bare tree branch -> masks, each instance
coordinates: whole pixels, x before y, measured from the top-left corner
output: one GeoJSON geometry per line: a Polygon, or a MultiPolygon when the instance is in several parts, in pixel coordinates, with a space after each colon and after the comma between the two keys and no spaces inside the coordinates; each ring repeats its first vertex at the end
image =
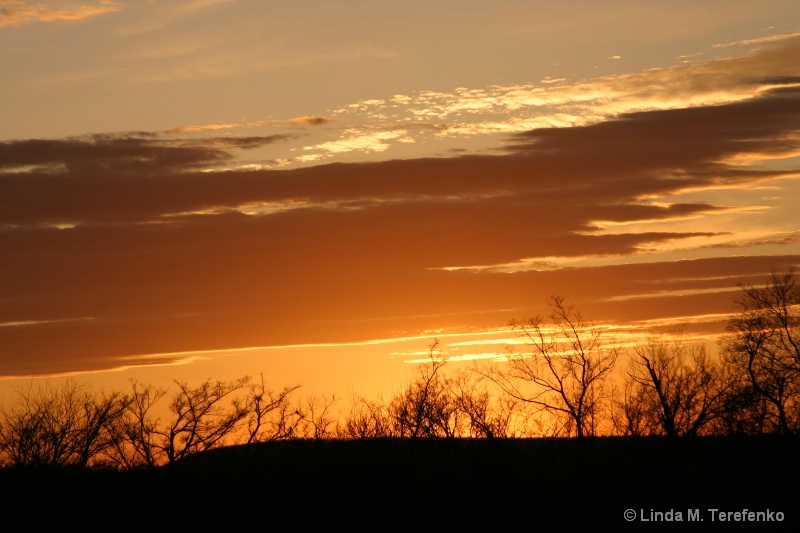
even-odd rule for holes
{"type": "Polygon", "coordinates": [[[561,421],[566,432],[580,437],[595,434],[604,401],[603,381],[615,365],[618,355],[618,348],[603,345],[600,330],[587,323],[571,305],[567,306],[562,298],[554,296],[548,302],[551,308],[550,322],[539,316],[519,322],[511,320],[510,326],[518,331],[531,352],[522,354],[509,349],[507,362],[495,365],[486,375],[507,394],[518,401],[530,404],[551,414],[561,421]]]}

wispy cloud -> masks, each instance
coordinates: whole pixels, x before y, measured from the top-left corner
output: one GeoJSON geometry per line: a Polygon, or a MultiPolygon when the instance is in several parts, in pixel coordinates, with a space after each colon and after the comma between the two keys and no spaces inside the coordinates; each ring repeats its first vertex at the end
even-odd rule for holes
{"type": "MultiPolygon", "coordinates": [[[[787,34],[737,43],[743,46],[752,46],[756,49],[746,54],[706,61],[682,63],[669,67],[570,83],[566,78],[546,78],[538,84],[501,85],[478,89],[461,87],[449,92],[422,91],[411,94],[397,94],[390,98],[362,100],[333,110],[331,115],[348,124],[366,119],[373,128],[394,124],[428,123],[433,127],[437,138],[464,138],[520,132],[543,127],[568,127],[594,123],[627,113],[646,110],[671,109],[729,103],[748,99],[774,87],[799,84],[794,61],[800,54],[800,34],[787,34]]],[[[315,157],[305,156],[304,160],[318,161],[330,155],[328,148],[332,143],[346,147],[346,142],[326,141],[315,157]]],[[[350,136],[351,132],[343,132],[342,137],[350,136]]]]}
{"type": "Polygon", "coordinates": [[[236,128],[240,126],[240,124],[232,123],[227,124],[214,124],[196,125],[178,126],[165,129],[165,133],[188,133],[211,130],[219,130],[236,128]]]}
{"type": "Polygon", "coordinates": [[[775,245],[781,245],[792,244],[800,242],[800,235],[796,231],[791,233],[782,235],[768,235],[756,240],[740,240],[742,239],[718,243],[708,244],[707,247],[712,248],[741,248],[754,246],[775,245]]]}
{"type": "Polygon", "coordinates": [[[326,124],[333,121],[334,119],[326,117],[316,116],[304,116],[300,117],[293,118],[288,121],[290,124],[303,125],[307,125],[316,126],[326,124]]]}
{"type": "Polygon", "coordinates": [[[313,154],[299,156],[297,159],[302,162],[316,161],[322,158],[324,154],[338,154],[354,152],[383,152],[389,149],[391,141],[407,143],[414,143],[414,139],[408,136],[406,130],[388,131],[372,131],[353,128],[344,130],[338,140],[305,147],[304,150],[318,152],[313,154]]]}
{"type": "Polygon", "coordinates": [[[75,175],[88,175],[111,172],[115,174],[194,171],[217,167],[232,160],[234,155],[233,149],[251,149],[270,144],[283,142],[296,137],[296,134],[278,134],[262,136],[186,137],[164,137],[154,132],[129,132],[114,134],[98,134],[59,140],[38,139],[0,142],[0,172],[54,172],[75,175]]]}
{"type": "Polygon", "coordinates": [[[789,34],[784,34],[767,36],[753,39],[748,39],[726,43],[716,44],[713,45],[714,48],[725,48],[741,46],[749,46],[763,44],[769,44],[800,38],[800,33],[793,33],[789,34]]]}
{"type": "Polygon", "coordinates": [[[334,119],[320,116],[303,116],[294,118],[287,120],[270,119],[258,120],[242,120],[237,122],[220,124],[205,124],[176,126],[165,129],[164,132],[169,134],[178,133],[192,133],[212,130],[222,130],[240,128],[258,128],[270,126],[272,127],[289,125],[298,126],[317,126],[326,124],[334,121],[334,119]]]}
{"type": "Polygon", "coordinates": [[[24,1],[5,1],[1,5],[17,6],[0,9],[0,27],[13,26],[18,27],[37,22],[73,21],[85,19],[103,14],[120,11],[121,7],[119,2],[99,0],[93,4],[80,4],[76,2],[49,2],[32,5],[24,1]]]}
{"type": "Polygon", "coordinates": [[[234,2],[238,0],[171,0],[164,2],[148,2],[139,6],[139,9],[146,10],[149,15],[144,22],[133,25],[127,25],[118,29],[117,33],[121,35],[139,35],[158,31],[170,26],[176,21],[207,9],[234,2]]]}

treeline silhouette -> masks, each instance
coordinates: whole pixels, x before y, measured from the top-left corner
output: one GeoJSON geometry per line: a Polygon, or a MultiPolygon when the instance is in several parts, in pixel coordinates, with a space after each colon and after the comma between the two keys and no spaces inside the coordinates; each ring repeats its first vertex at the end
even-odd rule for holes
{"type": "Polygon", "coordinates": [[[97,392],[72,380],[61,386],[30,387],[19,392],[15,404],[0,406],[0,463],[7,467],[67,467],[131,470],[171,464],[201,452],[231,445],[293,440],[432,439],[496,439],[526,437],[575,437],[578,442],[589,436],[661,436],[678,439],[705,436],[800,434],[800,290],[793,269],[783,274],[774,273],[763,287],[742,286],[720,347],[720,357],[710,357],[704,344],[689,343],[677,335],[662,335],[628,346],[607,338],[604,330],[590,323],[560,297],[549,299],[551,314],[511,323],[520,335],[522,349],[510,349],[505,359],[456,370],[441,356],[437,342],[430,346],[426,363],[417,365],[407,385],[388,399],[355,397],[346,406],[334,397],[300,398],[298,386],[270,389],[264,380],[246,377],[228,382],[208,380],[196,386],[175,380],[172,392],[133,381],[129,391],[97,392]]]}

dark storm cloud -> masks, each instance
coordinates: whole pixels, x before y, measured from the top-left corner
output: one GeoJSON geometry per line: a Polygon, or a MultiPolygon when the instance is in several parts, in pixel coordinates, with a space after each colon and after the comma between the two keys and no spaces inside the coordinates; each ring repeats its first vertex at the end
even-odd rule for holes
{"type": "MultiPolygon", "coordinates": [[[[0,247],[5,253],[0,268],[0,323],[41,322],[0,328],[0,374],[48,372],[72,366],[102,368],[121,364],[117,357],[149,353],[284,343],[338,341],[377,337],[428,325],[415,318],[429,313],[453,317],[453,326],[479,314],[485,325],[503,325],[510,308],[522,308],[566,287],[575,296],[598,300],[659,289],[657,280],[675,278],[675,264],[503,274],[468,270],[449,272],[440,268],[503,264],[527,258],[631,254],[656,243],[712,234],[700,229],[692,233],[667,232],[604,234],[597,229],[604,222],[657,221],[725,210],[715,203],[651,204],[640,199],[692,188],[749,183],[783,174],[779,171],[753,170],[727,163],[729,158],[800,149],[800,91],[786,87],[746,101],[724,105],[626,114],[614,120],[586,127],[535,130],[515,137],[515,145],[503,155],[326,165],[288,171],[199,172],[264,139],[177,145],[149,134],[98,136],[84,139],[12,141],[0,144],[0,218],[0,247]],[[70,229],[53,229],[68,222],[80,223],[70,229]],[[57,174],[36,169],[61,166],[57,174]]],[[[734,268],[723,260],[679,265],[681,279],[707,271],[763,273],[763,260],[739,258],[734,268]]],[[[698,310],[719,309],[719,298],[696,296],[698,310]]],[[[605,304],[622,318],[626,312],[622,303],[605,304]]]]}

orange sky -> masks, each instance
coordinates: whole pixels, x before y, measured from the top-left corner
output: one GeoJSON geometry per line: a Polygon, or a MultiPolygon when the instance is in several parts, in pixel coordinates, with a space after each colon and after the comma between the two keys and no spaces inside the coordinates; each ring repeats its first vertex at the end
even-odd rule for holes
{"type": "MultiPolygon", "coordinates": [[[[323,24],[322,15],[345,18],[353,12],[309,1],[305,10],[246,1],[104,2],[0,2],[0,114],[0,376],[13,377],[120,370],[93,378],[112,383],[131,374],[176,377],[279,372],[274,378],[321,388],[388,382],[436,334],[501,330],[509,320],[544,311],[547,296],[562,295],[595,321],[642,326],[696,320],[698,333],[720,332],[739,283],[754,283],[800,259],[798,204],[800,156],[800,10],[793,3],[768,1],[757,9],[734,1],[718,18],[709,1],[691,3],[713,25],[681,24],[680,6],[631,9],[626,1],[599,17],[593,2],[573,18],[552,7],[526,26],[519,17],[536,15],[523,2],[498,2],[489,17],[481,6],[411,3],[405,12],[379,2],[359,15],[346,35],[323,24]],[[225,36],[276,17],[288,24],[265,41],[225,36]],[[238,351],[245,348],[343,343],[351,346],[238,351]],[[396,344],[362,344],[370,340],[416,337],[396,344]],[[528,69],[512,53],[512,45],[528,54],[528,69]],[[253,83],[266,88],[262,99],[249,92],[253,83]],[[411,40],[403,26],[421,31],[411,40]],[[57,62],[46,53],[61,46],[57,62]]],[[[465,343],[450,354],[465,355],[465,343]]]]}

